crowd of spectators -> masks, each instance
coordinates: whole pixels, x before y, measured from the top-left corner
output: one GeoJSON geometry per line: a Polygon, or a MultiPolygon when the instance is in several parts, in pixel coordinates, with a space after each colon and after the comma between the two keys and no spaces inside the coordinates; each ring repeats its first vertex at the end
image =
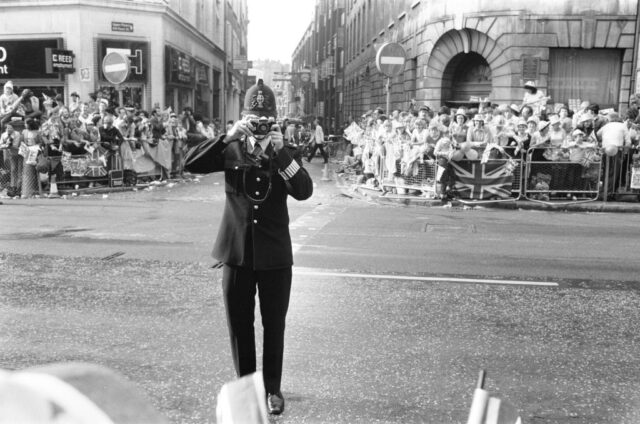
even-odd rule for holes
{"type": "Polygon", "coordinates": [[[356,123],[353,119],[344,132],[344,137],[351,141],[352,153],[345,158],[338,172],[353,171],[362,175],[360,181],[377,187],[389,181],[399,186],[421,186],[425,178],[435,178],[424,170],[439,164],[436,178],[439,185],[439,196],[444,198],[456,195],[450,165],[453,161],[502,159],[529,161],[530,173],[522,176],[522,183],[533,189],[542,174],[550,190],[567,191],[563,195],[575,199],[575,192],[596,188],[603,176],[598,174],[603,155],[612,157],[618,167],[611,167],[609,194],[620,184],[620,166],[631,167],[631,160],[622,163],[622,157],[638,159],[638,154],[626,154],[636,152],[640,136],[637,100],[633,99],[623,117],[613,109],[601,110],[598,104],[584,101],[577,110],[572,110],[565,104],[547,104],[548,98],[535,88],[535,84],[529,82],[525,87],[526,93],[521,104],[495,104],[483,99],[477,107],[450,108],[444,105],[436,110],[413,101],[405,111],[394,110],[387,114],[380,108],[366,112],[356,123]]]}
{"type": "Polygon", "coordinates": [[[37,184],[55,184],[66,177],[62,164],[64,156],[85,157],[97,166],[90,166],[84,176],[90,186],[102,184],[109,171],[116,168],[135,174],[135,160],[142,155],[149,157],[159,166],[161,179],[166,179],[173,175],[182,176],[181,160],[187,146],[194,140],[215,137],[221,130],[220,123],[194,113],[189,106],[178,113],[168,108],[147,111],[132,107],[112,105],[99,91],[82,100],[76,92],[70,94],[70,102],[66,105],[61,97],[43,95],[42,101],[28,88],[23,89],[16,95],[12,81],[6,81],[0,99],[0,122],[2,133],[0,137],[0,148],[3,155],[2,160],[3,182],[8,196],[30,196],[37,192],[37,184]]]}

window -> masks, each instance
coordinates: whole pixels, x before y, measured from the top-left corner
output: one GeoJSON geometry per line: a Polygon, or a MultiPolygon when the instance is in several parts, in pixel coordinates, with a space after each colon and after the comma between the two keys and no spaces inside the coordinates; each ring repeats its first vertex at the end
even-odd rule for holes
{"type": "Polygon", "coordinates": [[[549,61],[549,89],[548,93],[551,97],[551,102],[558,103],[569,103],[569,99],[597,103],[602,108],[618,107],[623,49],[569,49],[559,48],[550,50],[549,61]]]}

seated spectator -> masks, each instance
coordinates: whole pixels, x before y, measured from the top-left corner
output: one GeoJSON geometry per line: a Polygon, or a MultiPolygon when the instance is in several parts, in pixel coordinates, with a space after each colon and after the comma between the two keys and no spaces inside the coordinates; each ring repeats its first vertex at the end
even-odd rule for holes
{"type": "Polygon", "coordinates": [[[466,141],[470,143],[472,148],[481,153],[487,145],[487,144],[492,142],[492,135],[489,129],[485,127],[484,122],[484,118],[478,114],[473,117],[473,127],[470,127],[467,133],[466,141]]]}
{"type": "Polygon", "coordinates": [[[607,123],[605,119],[599,114],[600,109],[598,104],[590,104],[585,110],[585,111],[581,116],[580,120],[576,128],[581,130],[588,136],[595,137],[593,138],[599,140],[598,135],[598,131],[607,123]]]}
{"type": "Polygon", "coordinates": [[[449,134],[459,145],[466,140],[469,127],[467,121],[467,117],[465,109],[459,107],[455,114],[455,121],[450,124],[449,129],[449,134]]]}
{"type": "MultiPolygon", "coordinates": [[[[567,183],[569,187],[579,190],[592,189],[594,181],[592,171],[598,168],[593,166],[598,164],[601,158],[597,152],[597,142],[580,129],[573,130],[571,139],[568,140],[565,146],[569,151],[569,159],[573,165],[569,167],[566,173],[567,183]]],[[[597,185],[598,174],[594,180],[597,185]]]]}
{"type": "Polygon", "coordinates": [[[532,108],[532,112],[538,114],[546,107],[546,104],[550,97],[545,96],[542,90],[538,89],[534,81],[527,81],[524,86],[524,90],[525,92],[522,103],[522,107],[528,107],[532,108]]]}
{"type": "Polygon", "coordinates": [[[557,115],[552,115],[549,122],[549,147],[544,154],[545,158],[550,161],[558,161],[566,159],[563,154],[562,147],[566,141],[567,135],[565,131],[562,127],[562,119],[557,115]]]}
{"type": "Polygon", "coordinates": [[[79,120],[76,119],[71,121],[68,136],[62,143],[63,150],[73,155],[83,155],[87,153],[86,147],[90,144],[88,134],[85,128],[79,120]]]}
{"type": "Polygon", "coordinates": [[[427,159],[435,159],[434,151],[436,145],[440,139],[444,137],[446,129],[440,122],[434,119],[430,122],[428,130],[428,136],[427,136],[423,151],[424,157],[427,159]]]}
{"type": "Polygon", "coordinates": [[[531,140],[530,148],[532,149],[531,161],[536,162],[543,162],[548,160],[545,157],[545,153],[549,144],[550,137],[549,134],[549,121],[541,121],[537,126],[537,131],[533,133],[531,140]]]}
{"type": "Polygon", "coordinates": [[[558,111],[558,116],[560,120],[562,128],[569,137],[571,133],[573,128],[573,121],[571,117],[571,113],[567,105],[562,105],[558,111]]]}
{"type": "Polygon", "coordinates": [[[505,148],[505,151],[513,157],[518,156],[522,156],[527,153],[530,146],[531,139],[531,135],[528,131],[527,123],[524,119],[520,119],[516,124],[516,131],[514,135],[509,138],[508,148],[505,148]]]}

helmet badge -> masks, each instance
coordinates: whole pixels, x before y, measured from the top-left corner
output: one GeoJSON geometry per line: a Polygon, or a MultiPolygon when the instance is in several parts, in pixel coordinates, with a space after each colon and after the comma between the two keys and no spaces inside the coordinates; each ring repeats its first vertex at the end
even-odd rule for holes
{"type": "Polygon", "coordinates": [[[268,102],[264,95],[262,90],[258,90],[256,95],[252,96],[251,103],[251,108],[254,109],[263,109],[268,106],[268,102]]]}

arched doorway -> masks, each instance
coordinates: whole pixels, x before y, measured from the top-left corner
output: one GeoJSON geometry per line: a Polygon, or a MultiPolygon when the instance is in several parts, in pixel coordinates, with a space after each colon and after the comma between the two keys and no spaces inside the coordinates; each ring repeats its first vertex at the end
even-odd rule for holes
{"type": "Polygon", "coordinates": [[[486,59],[478,53],[472,52],[467,53],[460,53],[454,56],[449,62],[445,68],[442,78],[442,97],[443,103],[451,107],[470,104],[470,97],[488,98],[492,90],[491,69],[486,59]]]}

